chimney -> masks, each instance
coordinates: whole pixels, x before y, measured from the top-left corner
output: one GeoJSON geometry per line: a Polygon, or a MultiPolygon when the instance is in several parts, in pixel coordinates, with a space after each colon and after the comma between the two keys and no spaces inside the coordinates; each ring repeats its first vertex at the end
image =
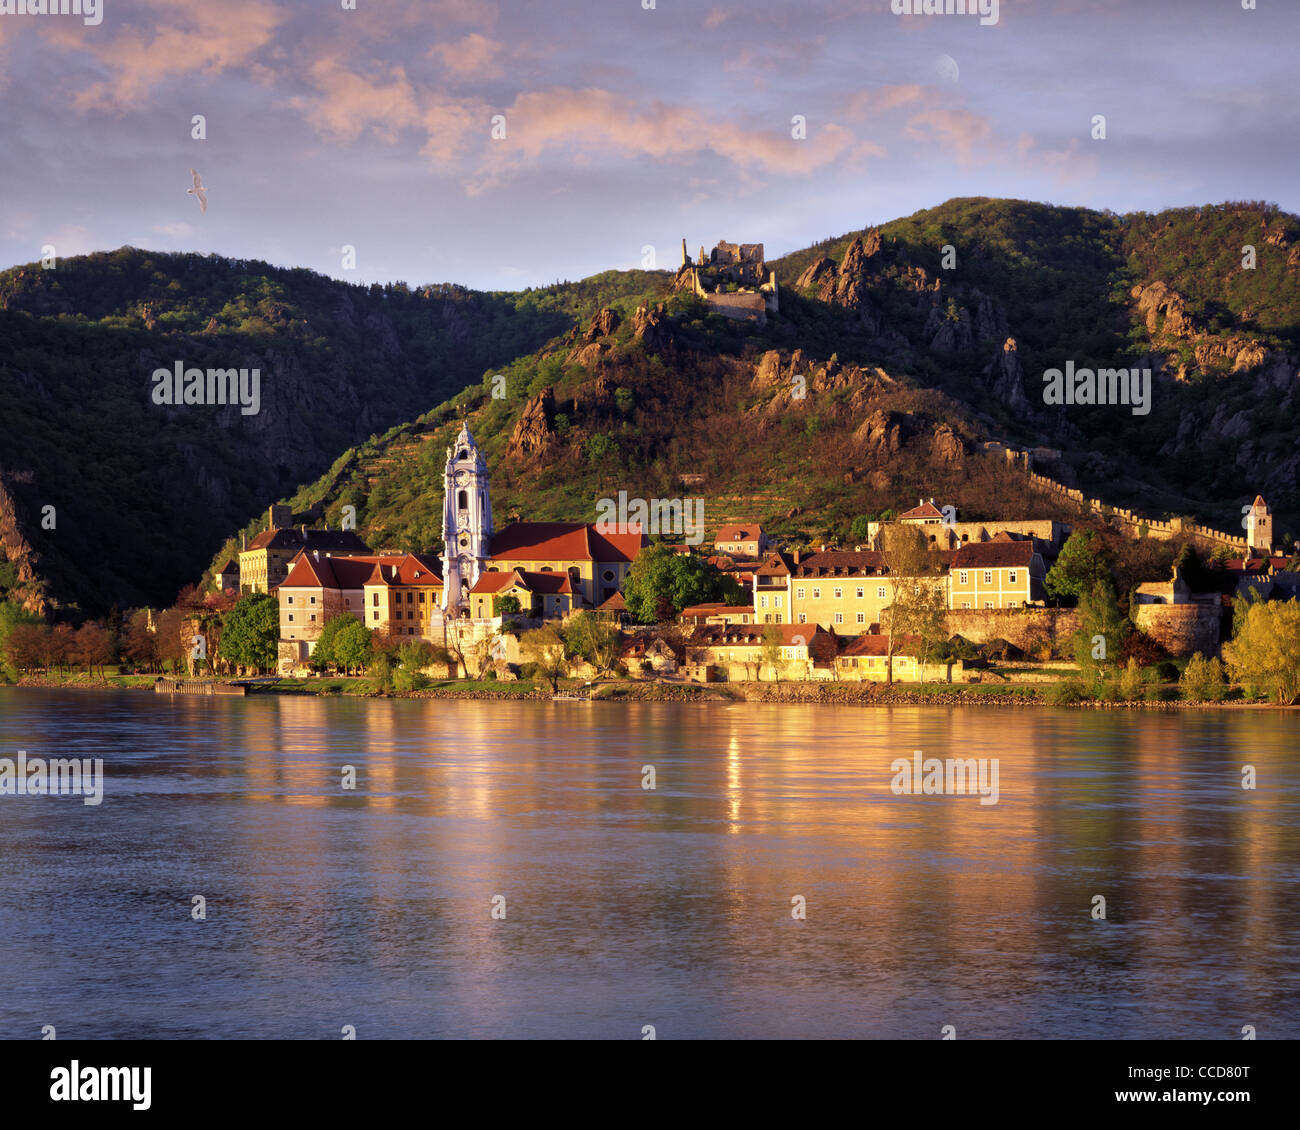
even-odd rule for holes
{"type": "Polygon", "coordinates": [[[243,551],[247,551],[247,536],[246,532],[241,534],[241,547],[243,551]]]}
{"type": "Polygon", "coordinates": [[[800,562],[800,549],[796,547],[793,553],[793,563],[797,566],[800,562]]]}

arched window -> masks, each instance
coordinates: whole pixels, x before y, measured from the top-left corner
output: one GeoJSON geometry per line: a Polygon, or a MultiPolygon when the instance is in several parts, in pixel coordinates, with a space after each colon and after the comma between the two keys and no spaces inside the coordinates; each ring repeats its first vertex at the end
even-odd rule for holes
{"type": "Polygon", "coordinates": [[[468,460],[468,453],[467,449],[461,449],[457,455],[457,460],[460,461],[468,460]]]}
{"type": "Polygon", "coordinates": [[[468,508],[468,495],[466,490],[459,490],[457,497],[457,501],[458,509],[465,510],[468,508]]]}

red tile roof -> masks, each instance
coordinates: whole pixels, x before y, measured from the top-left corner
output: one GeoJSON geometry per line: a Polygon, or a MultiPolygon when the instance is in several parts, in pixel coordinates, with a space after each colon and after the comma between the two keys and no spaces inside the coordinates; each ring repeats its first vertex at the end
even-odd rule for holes
{"type": "Polygon", "coordinates": [[[510,571],[482,572],[470,592],[476,594],[499,593],[518,584],[534,594],[553,594],[560,595],[571,594],[573,590],[568,575],[564,573],[530,571],[515,569],[510,571]]]}
{"type": "Polygon", "coordinates": [[[442,587],[441,562],[431,555],[419,554],[406,554],[399,559],[385,558],[375,564],[367,583],[371,584],[431,586],[442,587]]]}
{"type": "Polygon", "coordinates": [[[829,550],[810,553],[790,569],[795,577],[808,577],[866,575],[877,575],[885,571],[884,556],[877,551],[856,551],[829,550]]]}
{"type": "Polygon", "coordinates": [[[354,554],[369,554],[370,549],[355,532],[343,530],[307,530],[305,536],[300,528],[282,528],[282,529],[263,531],[250,541],[245,552],[263,549],[296,549],[327,551],[334,553],[347,552],[354,554]]]}
{"type": "Polygon", "coordinates": [[[1036,554],[1032,541],[991,541],[982,543],[967,543],[952,553],[952,567],[992,567],[1029,566],[1036,554]]]}
{"type": "Polygon", "coordinates": [[[304,587],[343,590],[361,590],[370,577],[376,564],[382,563],[396,567],[402,561],[400,556],[371,556],[331,557],[327,555],[301,552],[292,561],[286,578],[279,587],[284,588],[304,587]]]}
{"type": "MultiPolygon", "coordinates": [[[[866,634],[854,637],[841,653],[845,657],[884,657],[888,655],[889,645],[889,635],[875,634],[866,634]]],[[[895,656],[909,656],[914,657],[920,643],[919,638],[914,636],[900,636],[895,643],[895,656]]]]}
{"type": "Polygon", "coordinates": [[[491,547],[491,559],[505,561],[527,561],[558,560],[608,562],[631,562],[650,540],[639,528],[612,526],[603,534],[595,525],[580,523],[544,523],[516,522],[507,526],[493,536],[491,547]]]}
{"type": "Polygon", "coordinates": [[[719,527],[713,543],[724,542],[752,541],[758,539],[761,535],[761,526],[756,523],[726,525],[719,527]]]}
{"type": "Polygon", "coordinates": [[[942,519],[943,515],[941,511],[935,507],[932,500],[928,502],[923,502],[919,505],[899,515],[899,520],[910,519],[942,519]]]}

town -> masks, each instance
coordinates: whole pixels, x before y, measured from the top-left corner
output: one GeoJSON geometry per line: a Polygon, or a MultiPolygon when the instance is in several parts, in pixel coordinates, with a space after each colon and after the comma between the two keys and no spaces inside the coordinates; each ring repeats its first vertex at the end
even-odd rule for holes
{"type": "MultiPolygon", "coordinates": [[[[1106,509],[1105,518],[1134,537],[1169,538],[1180,532],[1214,552],[1216,587],[1195,589],[1182,563],[1132,592],[1128,638],[1105,613],[1106,597],[1079,582],[1098,566],[1087,557],[1091,535],[1053,517],[964,522],[954,506],[923,498],[888,521],[869,522],[863,544],[787,549],[775,544],[758,522],[722,524],[702,553],[693,542],[652,541],[644,523],[612,521],[616,507],[604,506],[597,522],[493,522],[489,467],[466,423],[446,452],[442,554],[373,552],[353,530],[295,528],[288,507],[271,506],[266,528],[216,574],[213,588],[226,593],[271,594],[278,603],[277,673],[291,677],[354,666],[318,652],[320,642],[353,622],[387,645],[424,644],[417,660],[443,678],[518,680],[522,671],[592,680],[604,676],[689,683],[784,681],[1002,683],[1049,680],[1076,666],[1079,634],[1087,628],[1088,659],[1154,660],[1193,658],[1218,665],[1232,608],[1256,602],[1295,601],[1300,581],[1292,560],[1275,548],[1271,512],[1261,496],[1246,511],[1243,537],[1106,509]],[[639,563],[656,558],[694,560],[726,596],[637,616],[629,603],[639,563]],[[565,632],[578,623],[605,636],[597,654],[565,644],[565,632]]],[[[1034,454],[992,445],[1009,463],[1027,468],[1034,454]]],[[[620,517],[637,510],[621,491],[620,517]]]]}

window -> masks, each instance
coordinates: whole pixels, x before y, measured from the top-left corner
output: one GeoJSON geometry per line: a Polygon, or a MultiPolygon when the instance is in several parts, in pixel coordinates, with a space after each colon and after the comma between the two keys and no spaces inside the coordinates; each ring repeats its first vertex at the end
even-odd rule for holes
{"type": "Polygon", "coordinates": [[[313,596],[310,599],[310,603],[314,605],[315,603],[316,605],[316,598],[317,597],[313,596]]]}
{"type": "Polygon", "coordinates": [[[314,613],[310,615],[310,620],[311,622],[315,622],[317,618],[315,614],[314,613]]]}
{"type": "Polygon", "coordinates": [[[859,586],[856,590],[856,599],[864,599],[864,588],[859,586]]]}
{"type": "Polygon", "coordinates": [[[963,601],[961,605],[962,609],[969,610],[971,606],[969,601],[963,601]]]}
{"type": "Polygon", "coordinates": [[[856,615],[856,623],[861,624],[865,624],[865,614],[859,611],[856,615]]]}
{"type": "Polygon", "coordinates": [[[984,609],[993,609],[994,605],[992,601],[984,601],[984,609]]]}
{"type": "Polygon", "coordinates": [[[887,590],[886,586],[878,586],[877,593],[878,599],[885,599],[887,596],[887,590]]]}
{"type": "Polygon", "coordinates": [[[837,587],[834,590],[834,598],[838,600],[843,598],[842,597],[843,588],[837,587]]]}
{"type": "Polygon", "coordinates": [[[796,589],[796,595],[797,599],[801,600],[805,599],[805,588],[801,587],[796,589]]]}
{"type": "Polygon", "coordinates": [[[782,608],[782,595],[775,595],[773,599],[774,603],[773,606],[776,608],[782,608]]]}
{"type": "Polygon", "coordinates": [[[294,614],[289,613],[287,619],[291,624],[294,620],[294,614]]]}
{"type": "Polygon", "coordinates": [[[405,602],[410,605],[413,601],[413,594],[409,589],[406,593],[405,602]]]}
{"type": "Polygon", "coordinates": [[[1009,573],[1009,582],[1013,585],[1017,583],[1017,571],[1013,569],[1009,573]]]}
{"type": "Polygon", "coordinates": [[[372,619],[379,620],[379,611],[372,611],[372,619]]]}
{"type": "Polygon", "coordinates": [[[760,596],[760,608],[768,608],[767,600],[767,596],[760,596]]]}
{"type": "Polygon", "coordinates": [[[291,595],[287,598],[287,602],[290,606],[294,603],[294,599],[291,595]]]}
{"type": "Polygon", "coordinates": [[[1010,601],[1007,605],[1008,608],[1019,608],[1019,601],[1010,601]]]}
{"type": "Polygon", "coordinates": [[[418,602],[422,604],[425,603],[425,599],[426,595],[424,591],[420,590],[418,598],[418,602]]]}
{"type": "Polygon", "coordinates": [[[468,510],[468,496],[466,490],[459,490],[457,496],[457,504],[459,510],[468,510]]]}
{"type": "Polygon", "coordinates": [[[807,622],[806,614],[800,613],[798,616],[798,623],[802,624],[807,622]]]}
{"type": "Polygon", "coordinates": [[[764,616],[764,623],[772,623],[770,614],[764,616]]]}
{"type": "Polygon", "coordinates": [[[843,624],[843,614],[840,612],[836,612],[834,615],[834,623],[839,624],[843,624]]]}
{"type": "Polygon", "coordinates": [[[345,606],[350,608],[351,600],[350,602],[350,597],[345,597],[345,606]]]}
{"type": "Polygon", "coordinates": [[[992,572],[989,570],[985,570],[983,576],[983,582],[987,585],[992,584],[992,572]]]}
{"type": "Polygon", "coordinates": [[[969,583],[969,578],[968,571],[962,569],[959,573],[959,582],[961,585],[965,585],[969,583]]]}
{"type": "Polygon", "coordinates": [[[372,593],[372,605],[377,607],[379,603],[379,596],[378,592],[372,593]]]}
{"type": "Polygon", "coordinates": [[[780,624],[783,622],[781,613],[775,616],[775,623],[780,624]]]}
{"type": "Polygon", "coordinates": [[[812,595],[813,599],[820,599],[820,588],[816,587],[812,589],[812,595]]]}

